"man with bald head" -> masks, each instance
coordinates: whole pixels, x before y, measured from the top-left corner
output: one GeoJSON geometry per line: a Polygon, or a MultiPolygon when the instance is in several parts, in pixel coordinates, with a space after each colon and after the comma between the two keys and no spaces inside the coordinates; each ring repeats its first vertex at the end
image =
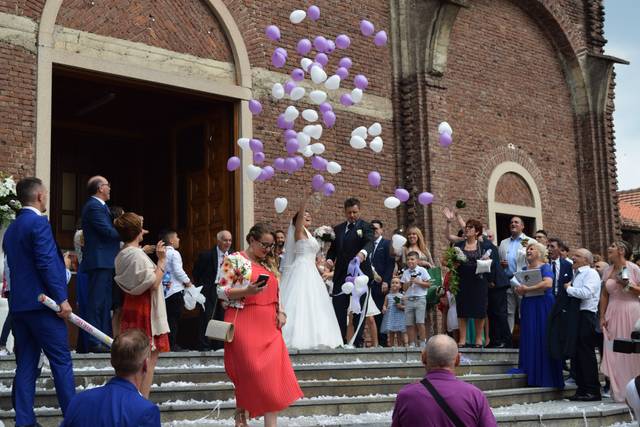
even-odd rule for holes
{"type": "Polygon", "coordinates": [[[484,393],[473,385],[457,379],[455,375],[455,367],[459,365],[459,356],[457,344],[452,338],[446,335],[435,335],[429,339],[422,353],[422,362],[427,370],[427,374],[421,382],[408,385],[402,388],[397,395],[392,418],[392,427],[416,426],[433,427],[466,426],[489,427],[498,426],[484,393]]]}
{"type": "MultiPolygon", "coordinates": [[[[113,219],[106,203],[110,198],[111,186],[107,179],[101,176],[94,176],[87,181],[87,190],[89,197],[82,210],[81,220],[84,239],[83,258],[80,269],[88,275],[88,293],[86,313],[87,321],[108,335],[112,332],[110,311],[112,306],[112,295],[114,268],[114,261],[120,247],[120,237],[113,225],[113,219]]],[[[93,337],[89,337],[89,352],[107,352],[110,350],[93,337]]]]}

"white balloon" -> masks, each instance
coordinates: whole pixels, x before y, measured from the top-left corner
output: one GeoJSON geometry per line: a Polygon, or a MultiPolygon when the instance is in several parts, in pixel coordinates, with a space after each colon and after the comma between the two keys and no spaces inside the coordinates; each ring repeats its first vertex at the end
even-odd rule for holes
{"type": "Polygon", "coordinates": [[[313,138],[317,140],[321,137],[323,129],[321,125],[317,124],[318,125],[308,125],[303,128],[303,132],[313,138]]]}
{"type": "Polygon", "coordinates": [[[288,200],[283,197],[279,197],[274,199],[274,203],[275,209],[278,214],[282,213],[286,209],[288,204],[288,200]]]}
{"type": "Polygon", "coordinates": [[[303,156],[306,157],[310,157],[314,155],[313,151],[312,150],[311,146],[306,146],[302,152],[303,156]]]}
{"type": "Polygon", "coordinates": [[[399,234],[394,234],[392,237],[392,246],[397,255],[401,254],[402,250],[403,247],[407,240],[405,237],[399,234]]]}
{"type": "Polygon", "coordinates": [[[250,148],[249,138],[239,138],[237,142],[237,144],[242,148],[240,149],[246,150],[250,148]]]}
{"type": "Polygon", "coordinates": [[[299,100],[304,97],[304,96],[306,92],[304,88],[299,86],[294,88],[293,88],[291,92],[290,93],[290,99],[295,101],[299,100]]]}
{"type": "Polygon", "coordinates": [[[371,150],[377,153],[381,152],[383,148],[383,141],[381,137],[377,136],[370,142],[370,146],[371,150]]]}
{"type": "Polygon", "coordinates": [[[351,97],[354,103],[355,104],[356,104],[362,101],[363,96],[363,92],[361,89],[357,88],[354,88],[351,93],[351,97]]]}
{"type": "Polygon", "coordinates": [[[354,288],[354,284],[351,282],[346,282],[342,285],[341,289],[344,294],[351,294],[354,288]]]}
{"type": "Polygon", "coordinates": [[[318,114],[315,110],[311,109],[306,109],[302,111],[302,116],[306,121],[310,122],[314,122],[318,120],[318,114]]]}
{"type": "Polygon", "coordinates": [[[313,90],[309,95],[309,96],[313,103],[318,104],[318,105],[323,103],[326,99],[327,98],[327,94],[323,91],[319,90],[313,90]]]}
{"type": "Polygon", "coordinates": [[[279,83],[275,83],[272,88],[272,94],[273,98],[277,99],[281,99],[285,96],[285,91],[283,85],[279,83]]]}
{"type": "Polygon", "coordinates": [[[438,127],[438,132],[439,134],[446,133],[450,135],[452,135],[452,129],[450,125],[445,121],[444,121],[440,123],[438,127]]]}
{"type": "Polygon", "coordinates": [[[325,152],[325,145],[321,143],[315,143],[310,145],[310,148],[313,153],[313,154],[320,155],[325,152]]]}
{"type": "Polygon", "coordinates": [[[366,147],[367,145],[365,140],[361,137],[357,135],[355,135],[351,137],[350,142],[351,147],[355,149],[361,149],[366,147]]]}
{"type": "Polygon", "coordinates": [[[368,134],[371,136],[378,136],[380,135],[382,131],[382,127],[380,123],[376,122],[375,121],[368,129],[368,134]]]}
{"type": "Polygon", "coordinates": [[[340,165],[337,162],[331,161],[327,163],[327,171],[332,174],[336,174],[340,173],[342,169],[340,165]]]}
{"type": "Polygon", "coordinates": [[[300,62],[302,69],[306,72],[308,72],[308,69],[311,64],[313,64],[313,62],[311,59],[304,57],[303,57],[300,62]]]}
{"type": "Polygon", "coordinates": [[[355,288],[357,294],[363,294],[367,291],[368,287],[369,278],[365,275],[360,275],[356,277],[354,282],[355,288]]]}
{"type": "Polygon", "coordinates": [[[254,181],[259,177],[262,172],[262,168],[256,166],[250,163],[247,167],[246,171],[248,178],[252,181],[254,181]]]}
{"type": "Polygon", "coordinates": [[[303,10],[294,10],[290,15],[290,21],[294,24],[298,24],[302,22],[306,17],[306,12],[303,10]]]}
{"type": "Polygon", "coordinates": [[[327,79],[327,75],[325,71],[323,69],[318,66],[314,66],[311,70],[311,73],[310,71],[312,81],[316,84],[319,84],[323,82],[327,79]]]}
{"type": "Polygon", "coordinates": [[[293,106],[288,106],[285,111],[284,114],[284,119],[288,122],[292,122],[296,120],[299,116],[299,111],[293,106]]]}
{"type": "Polygon", "coordinates": [[[340,86],[341,80],[339,76],[338,75],[334,75],[330,77],[325,81],[325,87],[330,90],[337,90],[340,86]]]}
{"type": "Polygon", "coordinates": [[[367,137],[367,128],[364,126],[360,126],[358,127],[352,131],[351,136],[359,136],[363,139],[366,139],[367,137]]]}
{"type": "Polygon", "coordinates": [[[310,136],[307,134],[303,132],[298,132],[297,136],[296,138],[299,144],[300,149],[305,149],[303,148],[310,144],[310,136]]]}
{"type": "Polygon", "coordinates": [[[393,196],[389,196],[391,197],[387,197],[384,201],[384,206],[390,209],[394,209],[398,207],[401,203],[399,199],[393,196]]]}

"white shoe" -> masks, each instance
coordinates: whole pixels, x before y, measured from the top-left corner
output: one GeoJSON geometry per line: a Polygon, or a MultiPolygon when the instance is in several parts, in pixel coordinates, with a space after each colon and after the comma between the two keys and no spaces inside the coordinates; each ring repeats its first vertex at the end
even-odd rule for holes
{"type": "Polygon", "coordinates": [[[0,351],[0,356],[7,356],[11,354],[6,348],[1,348],[0,351]]]}
{"type": "Polygon", "coordinates": [[[565,385],[576,385],[575,379],[571,377],[570,377],[565,380],[565,385]]]}

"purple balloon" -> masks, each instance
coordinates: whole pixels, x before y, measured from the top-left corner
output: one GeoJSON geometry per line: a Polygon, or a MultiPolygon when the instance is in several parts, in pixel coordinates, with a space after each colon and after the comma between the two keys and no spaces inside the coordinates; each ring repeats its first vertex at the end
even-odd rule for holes
{"type": "Polygon", "coordinates": [[[345,80],[348,77],[349,73],[347,68],[343,67],[339,67],[338,69],[337,67],[335,74],[339,76],[341,80],[345,80]]]}
{"type": "Polygon", "coordinates": [[[359,89],[364,90],[366,89],[368,85],[368,81],[366,77],[366,76],[359,74],[354,77],[354,86],[359,89]]]}
{"type": "Polygon", "coordinates": [[[233,156],[228,159],[227,164],[227,170],[229,171],[233,171],[237,169],[241,165],[241,161],[237,156],[233,156]]]}
{"type": "Polygon", "coordinates": [[[299,148],[299,142],[295,139],[288,139],[285,146],[287,152],[289,155],[293,155],[299,148]]]}
{"type": "Polygon", "coordinates": [[[401,188],[397,188],[394,193],[395,197],[399,199],[402,202],[406,202],[409,198],[410,197],[409,192],[405,189],[401,188]]]}
{"type": "Polygon", "coordinates": [[[311,5],[307,10],[307,16],[313,21],[317,21],[320,17],[320,8],[314,5],[311,5]]]}
{"type": "Polygon", "coordinates": [[[352,60],[348,57],[345,57],[341,58],[338,65],[341,67],[348,69],[352,66],[352,60]]]}
{"type": "Polygon", "coordinates": [[[262,152],[264,148],[263,143],[258,139],[251,139],[249,143],[250,149],[254,152],[262,152]]]}
{"type": "Polygon", "coordinates": [[[279,54],[285,57],[286,58],[288,58],[288,54],[287,50],[281,47],[278,47],[274,49],[274,52],[279,54]]]}
{"type": "Polygon", "coordinates": [[[314,169],[320,171],[324,171],[326,170],[326,166],[328,162],[323,158],[319,156],[313,156],[311,164],[314,169]]]}
{"type": "Polygon", "coordinates": [[[434,199],[434,195],[428,192],[423,192],[419,194],[418,199],[419,203],[425,206],[430,204],[432,203],[434,199]]]}
{"type": "Polygon", "coordinates": [[[297,165],[297,169],[304,167],[304,159],[302,156],[298,155],[299,156],[295,156],[294,159],[295,160],[297,165]]]}
{"type": "Polygon", "coordinates": [[[386,45],[388,37],[385,31],[380,31],[375,35],[374,40],[374,44],[379,47],[386,45]]]}
{"type": "Polygon", "coordinates": [[[288,129],[283,132],[283,138],[285,141],[290,139],[294,139],[297,137],[297,133],[295,130],[291,129],[288,129]]]}
{"type": "Polygon", "coordinates": [[[329,60],[328,56],[324,53],[318,53],[315,58],[315,61],[323,66],[326,66],[329,61],[329,60]]]}
{"type": "Polygon", "coordinates": [[[270,39],[274,41],[276,41],[280,40],[281,35],[280,31],[278,27],[274,25],[270,25],[266,27],[265,32],[266,36],[270,39]]]}
{"type": "Polygon", "coordinates": [[[263,182],[269,179],[270,177],[268,173],[268,172],[263,169],[257,179],[256,177],[257,182],[258,181],[263,182]]]}
{"type": "Polygon", "coordinates": [[[336,47],[334,41],[329,39],[328,41],[327,39],[327,47],[325,51],[325,53],[330,54],[334,52],[336,47]]]}
{"type": "Polygon", "coordinates": [[[375,29],[373,24],[370,21],[366,20],[362,20],[360,23],[360,27],[361,33],[365,36],[370,36],[374,33],[375,29]]]}
{"type": "Polygon", "coordinates": [[[350,94],[343,94],[340,98],[340,103],[344,106],[349,106],[353,105],[353,100],[350,94]]]}
{"type": "Polygon", "coordinates": [[[275,176],[275,171],[273,167],[271,166],[265,166],[263,169],[263,171],[267,173],[268,177],[267,179],[269,179],[275,176]]]}
{"type": "Polygon", "coordinates": [[[289,80],[285,83],[284,88],[286,94],[290,94],[293,89],[297,86],[295,82],[291,80],[289,80]]]}
{"type": "Polygon", "coordinates": [[[304,71],[300,68],[296,68],[291,71],[291,76],[294,81],[302,81],[304,78],[304,71]]]}
{"type": "Polygon", "coordinates": [[[341,34],[336,37],[335,42],[336,47],[340,49],[346,49],[349,47],[351,42],[349,37],[345,34],[341,34]]]}
{"type": "Polygon", "coordinates": [[[317,174],[313,176],[312,181],[312,188],[316,191],[320,191],[321,188],[325,181],[324,177],[319,174],[317,174]]]}
{"type": "Polygon", "coordinates": [[[259,151],[253,153],[253,163],[256,164],[262,164],[265,160],[265,155],[263,152],[259,151]]]}
{"type": "Polygon", "coordinates": [[[327,40],[325,37],[321,36],[317,36],[314,40],[313,44],[315,48],[318,52],[323,52],[326,50],[327,46],[327,40]]]}
{"type": "Polygon", "coordinates": [[[323,120],[324,123],[327,128],[332,128],[335,124],[336,120],[336,116],[334,112],[330,110],[322,114],[323,120]]]}
{"type": "Polygon", "coordinates": [[[301,55],[305,55],[309,52],[310,52],[312,48],[312,44],[310,40],[309,39],[303,38],[298,41],[296,51],[297,49],[297,53],[301,55]]]}
{"type": "Polygon", "coordinates": [[[287,122],[284,117],[284,114],[280,114],[278,117],[277,122],[277,126],[282,129],[292,129],[293,127],[293,123],[291,122],[287,122]]]}
{"type": "Polygon", "coordinates": [[[260,102],[254,99],[253,99],[249,101],[249,108],[250,112],[254,115],[256,115],[260,114],[262,110],[262,106],[260,102]]]}
{"type": "Polygon", "coordinates": [[[452,142],[452,137],[451,135],[446,133],[443,133],[439,135],[439,143],[441,146],[446,148],[447,147],[451,145],[453,141],[452,142]]]}
{"type": "Polygon", "coordinates": [[[285,159],[285,161],[284,170],[288,172],[289,173],[293,173],[297,168],[297,164],[296,160],[292,157],[289,157],[285,159]]]}
{"type": "Polygon", "coordinates": [[[335,189],[334,184],[326,182],[328,183],[324,183],[322,187],[322,191],[325,196],[330,196],[334,194],[335,193],[335,189]]]}
{"type": "Polygon", "coordinates": [[[327,102],[323,102],[323,103],[319,105],[319,109],[321,113],[324,113],[328,111],[332,111],[332,107],[331,104],[327,102]]]}
{"type": "Polygon", "coordinates": [[[368,174],[368,182],[371,186],[375,188],[379,187],[379,186],[381,182],[381,176],[378,171],[373,171],[368,174]]]}
{"type": "Polygon", "coordinates": [[[345,282],[347,282],[354,283],[355,279],[353,276],[346,276],[345,278],[345,282]]]}
{"type": "Polygon", "coordinates": [[[274,52],[272,56],[271,61],[272,65],[277,68],[281,68],[285,65],[286,61],[286,58],[278,52],[274,52]]]}
{"type": "Polygon", "coordinates": [[[274,160],[273,167],[275,170],[279,170],[280,171],[284,170],[285,164],[285,159],[280,157],[274,160]]]}

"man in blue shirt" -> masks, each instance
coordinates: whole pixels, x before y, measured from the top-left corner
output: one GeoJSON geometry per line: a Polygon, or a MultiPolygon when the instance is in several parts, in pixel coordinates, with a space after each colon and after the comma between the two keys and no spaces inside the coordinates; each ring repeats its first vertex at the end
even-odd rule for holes
{"type": "Polygon", "coordinates": [[[150,353],[150,340],[140,329],[129,329],[122,333],[114,340],[111,350],[111,362],[116,374],[106,385],[88,390],[75,396],[70,403],[60,427],[106,427],[110,426],[131,427],[160,427],[160,414],[158,406],[146,399],[140,394],[139,389],[146,374],[148,360],[150,353]]]}

